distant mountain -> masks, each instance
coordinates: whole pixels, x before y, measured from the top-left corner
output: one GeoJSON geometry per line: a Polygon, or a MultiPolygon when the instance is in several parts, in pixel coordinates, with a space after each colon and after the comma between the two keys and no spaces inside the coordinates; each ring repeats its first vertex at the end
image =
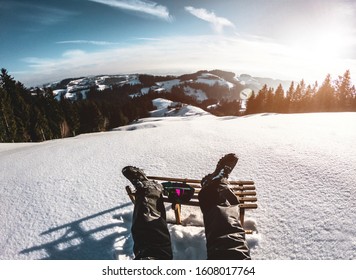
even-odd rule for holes
{"type": "Polygon", "coordinates": [[[286,90],[290,85],[292,81],[268,78],[258,77],[252,77],[251,75],[245,74],[241,74],[240,76],[236,77],[240,83],[241,84],[246,85],[253,90],[256,91],[260,90],[265,84],[269,87],[271,87],[275,89],[281,84],[284,89],[286,90]]]}
{"type": "Polygon", "coordinates": [[[151,91],[156,92],[167,92],[178,91],[192,97],[201,102],[209,98],[220,100],[239,100],[241,91],[247,88],[257,92],[266,84],[270,87],[276,88],[280,83],[285,89],[290,86],[290,81],[276,80],[269,78],[254,77],[247,74],[236,75],[236,73],[219,70],[213,70],[211,71],[204,70],[194,73],[177,76],[158,76],[143,74],[113,75],[103,75],[65,79],[59,82],[50,83],[45,86],[52,88],[53,93],[58,100],[62,97],[73,100],[85,99],[88,93],[92,88],[101,91],[115,87],[126,86],[135,86],[138,90],[130,96],[139,96],[147,94],[151,91]]]}

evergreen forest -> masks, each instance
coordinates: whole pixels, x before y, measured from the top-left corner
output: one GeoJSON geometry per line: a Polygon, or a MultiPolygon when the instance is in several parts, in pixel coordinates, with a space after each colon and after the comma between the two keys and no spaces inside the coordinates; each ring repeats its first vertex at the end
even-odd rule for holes
{"type": "Polygon", "coordinates": [[[246,114],[265,113],[298,113],[321,112],[335,112],[356,111],[356,90],[351,80],[350,72],[348,69],[343,76],[339,76],[337,80],[333,80],[329,74],[320,86],[319,86],[317,82],[313,85],[307,85],[303,80],[296,84],[297,83],[292,82],[290,87],[285,91],[280,84],[277,89],[269,88],[265,85],[257,94],[253,93],[252,97],[248,99],[247,103],[246,114]]]}
{"type": "Polygon", "coordinates": [[[125,87],[115,88],[103,94],[99,94],[95,89],[90,90],[87,99],[74,102],[63,98],[59,102],[55,99],[51,88],[46,88],[42,91],[35,94],[24,87],[22,83],[14,80],[8,73],[6,69],[1,69],[0,80],[0,142],[37,142],[67,137],[74,136],[84,133],[106,131],[116,127],[125,125],[139,118],[147,117],[149,111],[154,108],[150,99],[144,96],[136,98],[132,98],[121,91],[130,90],[125,87]]]}

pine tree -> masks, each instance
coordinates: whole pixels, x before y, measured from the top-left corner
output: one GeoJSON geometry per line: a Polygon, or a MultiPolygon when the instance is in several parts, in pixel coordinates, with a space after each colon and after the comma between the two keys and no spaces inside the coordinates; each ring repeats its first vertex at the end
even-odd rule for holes
{"type": "Polygon", "coordinates": [[[63,98],[60,102],[61,108],[63,110],[64,118],[69,128],[70,133],[71,134],[66,136],[76,136],[80,127],[80,122],[77,103],[72,104],[72,102],[68,100],[63,98]]]}
{"type": "Polygon", "coordinates": [[[352,102],[351,109],[352,111],[356,111],[356,90],[355,86],[352,86],[352,102]]]}
{"type": "Polygon", "coordinates": [[[273,110],[277,113],[282,113],[286,112],[285,103],[285,93],[283,88],[281,84],[280,83],[276,90],[274,94],[274,99],[273,110]]]}
{"type": "Polygon", "coordinates": [[[49,139],[55,139],[63,137],[62,134],[62,128],[61,130],[64,120],[65,122],[64,113],[60,105],[57,100],[54,99],[53,91],[49,88],[45,88],[44,91],[44,95],[40,98],[42,109],[44,113],[48,123],[49,128],[51,132],[51,135],[47,135],[49,139]]]}
{"type": "Polygon", "coordinates": [[[275,112],[274,109],[275,96],[274,95],[274,90],[273,88],[269,88],[266,94],[265,102],[263,111],[266,112],[275,112]]]}
{"type": "Polygon", "coordinates": [[[339,111],[347,111],[351,110],[352,105],[353,93],[353,87],[351,83],[351,77],[350,72],[348,69],[344,74],[343,76],[339,76],[339,77],[335,84],[336,84],[336,92],[335,90],[336,100],[337,104],[336,104],[338,112],[339,111]]]}
{"type": "Polygon", "coordinates": [[[332,84],[331,78],[330,74],[328,74],[323,83],[317,92],[315,96],[316,106],[316,111],[329,112],[335,111],[336,107],[335,90],[332,84]]]}
{"type": "Polygon", "coordinates": [[[310,85],[308,85],[305,91],[304,95],[302,99],[301,106],[301,112],[312,112],[313,108],[313,98],[315,94],[315,89],[310,85]]]}
{"type": "Polygon", "coordinates": [[[256,94],[253,92],[250,98],[247,100],[246,105],[246,109],[245,113],[246,115],[250,114],[254,114],[257,113],[256,102],[256,94]]]}
{"type": "Polygon", "coordinates": [[[256,109],[257,113],[261,113],[266,111],[266,106],[267,96],[270,91],[267,85],[264,85],[262,89],[261,89],[256,97],[255,101],[256,103],[256,109]]]}
{"type": "Polygon", "coordinates": [[[8,94],[5,90],[0,87],[0,142],[14,142],[16,138],[16,124],[13,111],[11,106],[11,102],[10,98],[8,94]]]}
{"type": "Polygon", "coordinates": [[[14,141],[18,142],[22,141],[26,142],[30,139],[29,132],[29,113],[30,109],[28,104],[27,104],[26,100],[29,96],[24,86],[20,83],[15,81],[8,73],[6,69],[2,68],[0,76],[0,87],[8,94],[13,112],[14,118],[16,125],[16,130],[15,134],[14,141]]]}
{"type": "Polygon", "coordinates": [[[306,86],[304,80],[301,80],[301,81],[297,86],[294,91],[291,92],[289,102],[290,100],[290,110],[288,110],[292,113],[298,113],[302,111],[303,111],[303,99],[305,92],[306,86]]]}
{"type": "Polygon", "coordinates": [[[292,81],[289,88],[288,89],[286,93],[285,102],[285,107],[286,113],[290,113],[291,111],[291,107],[290,109],[291,103],[291,99],[294,94],[295,89],[294,82],[295,81],[292,81]]]}
{"type": "Polygon", "coordinates": [[[30,124],[31,126],[30,133],[32,141],[39,142],[48,140],[52,139],[52,135],[46,118],[44,112],[42,112],[39,106],[34,104],[31,109],[30,116],[30,124]]]}
{"type": "Polygon", "coordinates": [[[78,110],[80,122],[80,126],[79,131],[81,133],[87,133],[103,131],[104,129],[104,124],[105,120],[103,116],[96,103],[92,101],[88,100],[84,100],[77,104],[79,109],[80,110],[78,110]]]}

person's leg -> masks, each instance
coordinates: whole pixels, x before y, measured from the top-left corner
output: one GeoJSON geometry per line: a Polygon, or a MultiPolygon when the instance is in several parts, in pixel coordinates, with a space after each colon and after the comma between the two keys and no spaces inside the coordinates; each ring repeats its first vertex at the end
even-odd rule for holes
{"type": "Polygon", "coordinates": [[[135,197],[135,201],[131,231],[134,243],[134,249],[135,259],[172,259],[171,241],[166,221],[166,214],[163,202],[162,193],[163,189],[162,185],[154,181],[149,181],[141,169],[127,165],[122,171],[125,177],[133,184],[136,189],[135,197]]]}
{"type": "Polygon", "coordinates": [[[202,189],[199,193],[199,199],[200,205],[203,215],[207,245],[207,253],[208,259],[235,259],[246,260],[251,259],[249,249],[245,238],[245,234],[239,220],[239,215],[238,200],[229,187],[227,179],[238,160],[237,156],[233,154],[228,154],[221,159],[218,163],[216,169],[213,173],[206,176],[201,180],[202,189]]]}

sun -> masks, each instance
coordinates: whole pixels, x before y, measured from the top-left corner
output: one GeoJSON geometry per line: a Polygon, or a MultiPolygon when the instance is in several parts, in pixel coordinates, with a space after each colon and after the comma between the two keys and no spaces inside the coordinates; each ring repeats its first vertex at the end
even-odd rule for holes
{"type": "Polygon", "coordinates": [[[341,24],[334,25],[330,26],[322,26],[318,28],[312,28],[299,36],[296,36],[296,45],[295,43],[296,50],[299,54],[309,59],[316,61],[331,61],[343,57],[345,53],[347,46],[350,40],[350,36],[348,32],[346,27],[341,24]],[[302,38],[302,39],[298,41],[298,38],[302,38]]]}
{"type": "Polygon", "coordinates": [[[315,34],[310,43],[309,47],[310,53],[315,59],[320,60],[330,60],[339,58],[343,56],[345,51],[345,44],[349,38],[349,37],[345,35],[341,27],[333,30],[327,29],[329,30],[320,30],[318,34],[315,34]]]}
{"type": "Polygon", "coordinates": [[[329,24],[324,23],[319,25],[316,24],[307,28],[295,35],[291,49],[292,55],[298,65],[300,66],[299,71],[304,73],[308,77],[318,77],[318,81],[322,77],[329,73],[331,74],[340,73],[348,69],[347,61],[345,59],[349,54],[349,49],[352,44],[353,36],[350,36],[351,33],[350,26],[341,21],[334,21],[329,24]]]}

